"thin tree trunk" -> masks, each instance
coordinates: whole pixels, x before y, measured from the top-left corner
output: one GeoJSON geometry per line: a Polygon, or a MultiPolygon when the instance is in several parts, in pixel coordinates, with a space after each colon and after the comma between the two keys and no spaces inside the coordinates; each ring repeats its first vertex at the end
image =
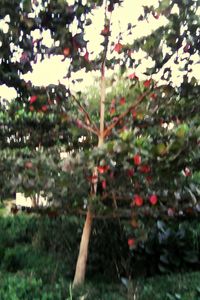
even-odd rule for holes
{"type": "MultiPolygon", "coordinates": [[[[89,243],[92,226],[93,217],[90,206],[89,204],[84,226],[81,240],[79,253],[77,262],[76,267],[74,279],[73,283],[73,287],[79,286],[80,285],[84,283],[86,271],[88,252],[89,243]]],[[[103,145],[104,141],[104,136],[105,102],[106,91],[105,80],[105,61],[107,52],[108,40],[107,38],[107,40],[105,50],[102,62],[101,71],[101,82],[100,91],[101,89],[100,96],[101,94],[100,101],[100,129],[98,139],[98,143],[97,147],[101,147],[103,145]]],[[[95,195],[97,191],[98,176],[97,167],[95,167],[93,172],[93,176],[97,178],[92,184],[92,194],[95,195]]],[[[107,0],[105,0],[105,21],[106,19],[107,0]]]]}
{"type": "Polygon", "coordinates": [[[92,222],[93,218],[92,213],[90,209],[90,207],[88,207],[88,209],[84,226],[81,240],[79,253],[77,262],[76,267],[76,269],[73,283],[73,287],[83,284],[85,279],[86,268],[88,253],[88,249],[91,231],[92,226],[92,222]]]}

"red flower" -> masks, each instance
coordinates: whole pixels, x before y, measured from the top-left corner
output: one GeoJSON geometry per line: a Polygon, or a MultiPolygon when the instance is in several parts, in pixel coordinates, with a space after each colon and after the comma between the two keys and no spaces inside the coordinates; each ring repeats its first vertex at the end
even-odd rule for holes
{"type": "Polygon", "coordinates": [[[131,238],[128,239],[128,244],[129,248],[133,248],[135,245],[135,239],[131,238]]]}
{"type": "Polygon", "coordinates": [[[154,194],[150,196],[149,200],[152,205],[156,205],[158,201],[157,195],[155,194],[154,194]]]}
{"type": "Polygon", "coordinates": [[[33,103],[37,100],[37,96],[34,95],[33,97],[32,95],[29,101],[31,105],[33,103]]]}
{"type": "Polygon", "coordinates": [[[128,169],[128,171],[127,172],[129,177],[132,177],[134,174],[134,169],[128,169]]]}
{"type": "Polygon", "coordinates": [[[114,106],[113,108],[111,105],[109,112],[110,110],[110,115],[111,115],[115,114],[116,110],[114,106]]]}
{"type": "Polygon", "coordinates": [[[102,183],[102,188],[105,189],[106,189],[106,180],[103,180],[102,183]]]}
{"type": "Polygon", "coordinates": [[[134,110],[132,110],[132,116],[134,120],[137,116],[137,112],[134,110]]]}
{"type": "Polygon", "coordinates": [[[105,36],[109,35],[110,31],[109,26],[107,25],[105,26],[104,27],[104,28],[101,32],[102,35],[105,36]]]}
{"type": "Polygon", "coordinates": [[[192,175],[192,174],[191,170],[187,167],[186,167],[183,172],[184,176],[187,176],[185,177],[190,176],[192,175]]]}
{"type": "Polygon", "coordinates": [[[70,48],[64,48],[63,53],[63,54],[65,57],[69,56],[70,52],[70,48]]]}
{"type": "Polygon", "coordinates": [[[79,119],[78,121],[77,119],[76,124],[78,128],[82,128],[82,123],[79,119]]]}
{"type": "Polygon", "coordinates": [[[156,12],[154,12],[152,13],[154,18],[157,19],[159,19],[160,15],[156,12]]]}
{"type": "Polygon", "coordinates": [[[139,207],[143,205],[143,198],[138,195],[135,195],[133,201],[134,205],[135,205],[139,207]]]}
{"type": "Polygon", "coordinates": [[[106,165],[104,166],[98,166],[97,168],[99,173],[102,174],[106,172],[109,168],[110,167],[106,165]]]}
{"type": "Polygon", "coordinates": [[[156,93],[152,93],[150,96],[151,99],[153,100],[157,99],[157,95],[158,96],[156,93]]]}
{"type": "Polygon", "coordinates": [[[30,105],[32,106],[29,107],[30,111],[34,111],[34,106],[30,105]]]}
{"type": "Polygon", "coordinates": [[[89,179],[87,180],[94,184],[97,183],[98,177],[95,175],[91,176],[90,176],[86,179],[89,179]]]}
{"type": "Polygon", "coordinates": [[[134,160],[134,164],[137,166],[141,164],[141,156],[139,154],[135,154],[137,155],[134,155],[133,160],[134,160]]]}
{"type": "Polygon", "coordinates": [[[175,212],[174,208],[168,208],[167,212],[168,216],[173,217],[175,213],[175,212]]]}
{"type": "Polygon", "coordinates": [[[115,43],[114,50],[115,51],[118,53],[120,53],[123,47],[124,46],[120,43],[117,43],[116,45],[115,43]]]}
{"type": "Polygon", "coordinates": [[[120,105],[124,105],[126,103],[126,99],[123,97],[121,98],[120,99],[120,105]]]}
{"type": "Polygon", "coordinates": [[[30,169],[32,169],[33,165],[31,161],[27,161],[25,164],[25,168],[30,169]]]}
{"type": "Polygon", "coordinates": [[[149,173],[151,170],[150,166],[146,165],[142,165],[141,167],[140,165],[139,171],[142,173],[149,173]]]}
{"type": "Polygon", "coordinates": [[[149,87],[151,83],[151,79],[144,81],[143,85],[147,88],[149,87]]]}
{"type": "Polygon", "coordinates": [[[131,73],[133,74],[129,74],[128,77],[129,79],[133,79],[138,80],[139,79],[138,76],[137,77],[135,73],[131,73]]]}
{"type": "Polygon", "coordinates": [[[48,109],[47,105],[43,105],[41,109],[42,109],[43,112],[47,111],[48,109]]]}

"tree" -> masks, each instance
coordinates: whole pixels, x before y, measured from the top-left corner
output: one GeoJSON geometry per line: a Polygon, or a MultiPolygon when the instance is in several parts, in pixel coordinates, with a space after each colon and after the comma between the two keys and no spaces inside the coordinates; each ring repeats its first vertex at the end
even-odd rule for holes
{"type": "Polygon", "coordinates": [[[144,6],[142,14],[138,18],[138,22],[147,26],[147,22],[158,21],[165,17],[167,23],[146,36],[134,39],[135,22],[127,24],[125,32],[120,31],[113,37],[114,23],[112,16],[119,6],[127,5],[128,1],[115,0],[77,1],[70,5],[63,0],[56,1],[30,1],[4,0],[2,6],[0,16],[8,25],[8,30],[1,31],[1,84],[16,88],[18,95],[11,103],[1,103],[1,161],[0,166],[5,175],[1,183],[2,187],[24,191],[28,196],[42,191],[50,199],[60,200],[63,209],[77,211],[86,215],[74,280],[74,287],[84,282],[92,222],[97,215],[115,217],[128,216],[132,221],[133,227],[138,227],[137,220],[138,216],[155,217],[198,212],[199,181],[197,180],[199,168],[199,88],[198,81],[190,75],[195,57],[199,52],[199,19],[197,15],[198,1],[186,1],[166,0],[160,1],[157,8],[144,6]],[[32,70],[33,64],[53,55],[61,55],[64,61],[70,62],[66,75],[68,86],[51,84],[47,87],[36,87],[22,79],[23,75],[32,70]],[[83,92],[73,93],[74,74],[83,68],[85,72],[98,71],[100,86],[99,90],[89,91],[89,95],[83,92]],[[99,37],[102,43],[99,53],[93,54],[86,39],[87,28],[95,28],[92,14],[101,9],[104,11],[99,37]],[[151,68],[146,68],[140,76],[138,69],[142,62],[138,55],[142,50],[145,54],[144,58],[152,58],[151,68]],[[176,86],[173,81],[173,65],[168,64],[181,65],[180,83],[176,86]],[[46,46],[41,35],[49,30],[52,38],[52,46],[46,46]],[[63,150],[70,153],[66,159],[60,161],[60,154],[63,150]],[[33,39],[33,32],[40,30],[41,38],[33,39]],[[108,70],[113,70],[113,75],[107,78],[108,70]],[[14,56],[16,52],[20,53],[19,59],[14,56]],[[125,35],[132,37],[126,41],[125,35]],[[76,26],[76,34],[72,31],[76,26]],[[108,91],[109,86],[113,87],[108,91]]]}

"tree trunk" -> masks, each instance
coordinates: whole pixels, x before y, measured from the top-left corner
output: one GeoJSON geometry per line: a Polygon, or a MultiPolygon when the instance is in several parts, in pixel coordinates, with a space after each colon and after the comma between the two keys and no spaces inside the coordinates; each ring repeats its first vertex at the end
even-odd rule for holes
{"type": "MultiPolygon", "coordinates": [[[[76,266],[75,274],[73,283],[73,287],[75,287],[84,283],[85,278],[87,261],[88,253],[88,249],[91,231],[92,225],[93,217],[90,206],[89,204],[83,231],[80,246],[78,258],[76,266]]],[[[106,92],[105,79],[105,62],[107,51],[108,41],[107,39],[107,43],[105,47],[105,51],[102,63],[101,70],[101,77],[100,96],[101,94],[100,103],[100,131],[98,137],[98,143],[97,147],[101,147],[103,145],[104,141],[104,135],[105,101],[106,92]]],[[[98,175],[97,168],[96,166],[94,169],[93,176],[97,178],[92,184],[92,189],[91,194],[96,195],[97,189],[98,175]]],[[[106,12],[107,6],[107,0],[106,0],[105,5],[105,12],[106,12]]],[[[105,22],[106,20],[106,13],[105,14],[105,22]]]]}
{"type": "Polygon", "coordinates": [[[76,266],[76,269],[73,283],[73,287],[75,287],[84,283],[85,278],[86,268],[88,253],[88,249],[90,237],[91,232],[92,224],[93,217],[89,207],[88,208],[88,209],[84,226],[82,235],[81,240],[78,258],[76,266]]]}

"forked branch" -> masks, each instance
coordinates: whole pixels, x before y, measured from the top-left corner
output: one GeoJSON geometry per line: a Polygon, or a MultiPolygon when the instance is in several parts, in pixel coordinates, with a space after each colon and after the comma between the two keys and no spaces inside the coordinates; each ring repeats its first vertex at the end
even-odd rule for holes
{"type": "Polygon", "coordinates": [[[134,104],[130,106],[127,110],[119,115],[116,120],[107,127],[104,131],[104,138],[108,136],[109,136],[109,135],[114,127],[118,124],[120,120],[121,120],[126,116],[142,102],[145,98],[151,91],[146,91],[146,92],[139,96],[134,104]]]}

